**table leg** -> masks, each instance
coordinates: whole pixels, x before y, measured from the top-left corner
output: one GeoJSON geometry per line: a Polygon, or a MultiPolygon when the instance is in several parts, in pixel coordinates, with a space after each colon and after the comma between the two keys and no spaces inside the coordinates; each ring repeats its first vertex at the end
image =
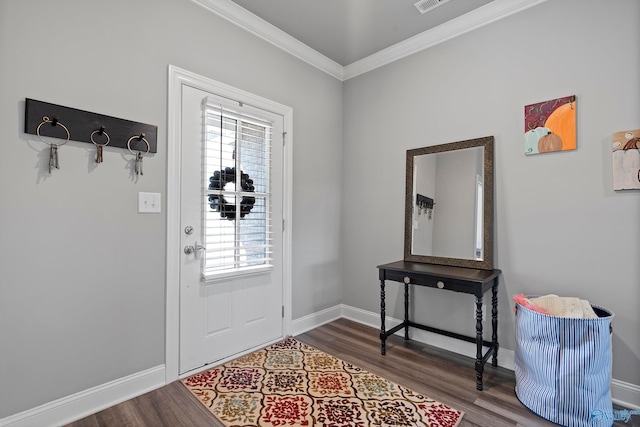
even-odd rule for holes
{"type": "Polygon", "coordinates": [[[409,340],[409,324],[408,326],[409,320],[409,284],[405,282],[404,287],[405,287],[404,291],[404,310],[405,336],[405,340],[409,340]]]}
{"type": "Polygon", "coordinates": [[[483,348],[483,339],[482,312],[483,298],[476,296],[476,348],[477,346],[475,367],[476,373],[476,386],[477,390],[483,390],[483,384],[482,380],[484,367],[482,362],[483,356],[482,352],[483,348]]]}
{"type": "Polygon", "coordinates": [[[380,337],[381,341],[381,354],[384,355],[386,354],[386,338],[385,331],[386,333],[385,326],[385,281],[383,278],[380,282],[380,301],[381,323],[380,337]]]}
{"type": "Polygon", "coordinates": [[[498,278],[494,278],[494,284],[492,288],[492,343],[493,349],[492,366],[497,367],[498,365],[497,356],[498,358],[498,350],[499,346],[497,338],[498,312],[498,300],[497,296],[498,286],[498,278]]]}

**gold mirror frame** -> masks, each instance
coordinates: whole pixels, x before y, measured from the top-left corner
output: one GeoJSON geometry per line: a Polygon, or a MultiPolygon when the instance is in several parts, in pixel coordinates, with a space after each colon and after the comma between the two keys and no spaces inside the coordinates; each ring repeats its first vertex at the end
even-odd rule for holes
{"type": "Polygon", "coordinates": [[[433,146],[407,150],[406,155],[405,229],[404,250],[404,260],[414,262],[480,269],[487,270],[493,270],[493,228],[494,223],[493,212],[494,179],[493,158],[494,136],[480,138],[455,142],[433,146]],[[413,235],[412,231],[413,211],[413,186],[414,160],[416,156],[459,150],[474,147],[483,147],[483,177],[484,181],[483,190],[483,241],[484,255],[483,260],[479,261],[474,259],[452,258],[424,255],[416,255],[411,253],[413,235]]]}

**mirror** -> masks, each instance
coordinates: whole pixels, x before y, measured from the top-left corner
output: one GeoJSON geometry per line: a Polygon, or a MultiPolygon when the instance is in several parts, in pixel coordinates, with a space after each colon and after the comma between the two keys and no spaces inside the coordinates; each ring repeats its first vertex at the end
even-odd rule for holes
{"type": "Polygon", "coordinates": [[[493,136],[407,150],[406,161],[405,234],[404,249],[404,260],[409,261],[489,270],[493,268],[493,136]]]}

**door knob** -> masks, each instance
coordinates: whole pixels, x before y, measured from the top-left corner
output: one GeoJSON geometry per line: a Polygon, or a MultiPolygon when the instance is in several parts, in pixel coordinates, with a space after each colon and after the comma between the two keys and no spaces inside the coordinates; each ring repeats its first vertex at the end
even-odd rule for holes
{"type": "Polygon", "coordinates": [[[184,253],[188,255],[196,253],[200,250],[206,250],[206,247],[197,244],[197,242],[196,241],[195,245],[188,245],[184,247],[184,253]]]}

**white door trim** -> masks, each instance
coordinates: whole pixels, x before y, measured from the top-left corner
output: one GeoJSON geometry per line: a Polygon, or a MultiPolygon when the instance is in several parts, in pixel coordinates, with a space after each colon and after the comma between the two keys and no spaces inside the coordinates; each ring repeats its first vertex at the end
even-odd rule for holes
{"type": "Polygon", "coordinates": [[[179,104],[181,97],[181,86],[186,85],[264,109],[283,116],[284,120],[285,141],[284,154],[283,215],[285,222],[283,241],[283,300],[284,308],[283,331],[284,336],[289,335],[291,330],[292,302],[292,235],[291,231],[292,207],[292,171],[293,109],[289,107],[213,80],[169,64],[168,71],[167,182],[166,197],[167,211],[166,246],[166,358],[166,384],[179,379],[179,359],[180,339],[179,328],[180,314],[179,310],[180,280],[180,199],[181,153],[179,144],[181,132],[181,108],[179,104]]]}

